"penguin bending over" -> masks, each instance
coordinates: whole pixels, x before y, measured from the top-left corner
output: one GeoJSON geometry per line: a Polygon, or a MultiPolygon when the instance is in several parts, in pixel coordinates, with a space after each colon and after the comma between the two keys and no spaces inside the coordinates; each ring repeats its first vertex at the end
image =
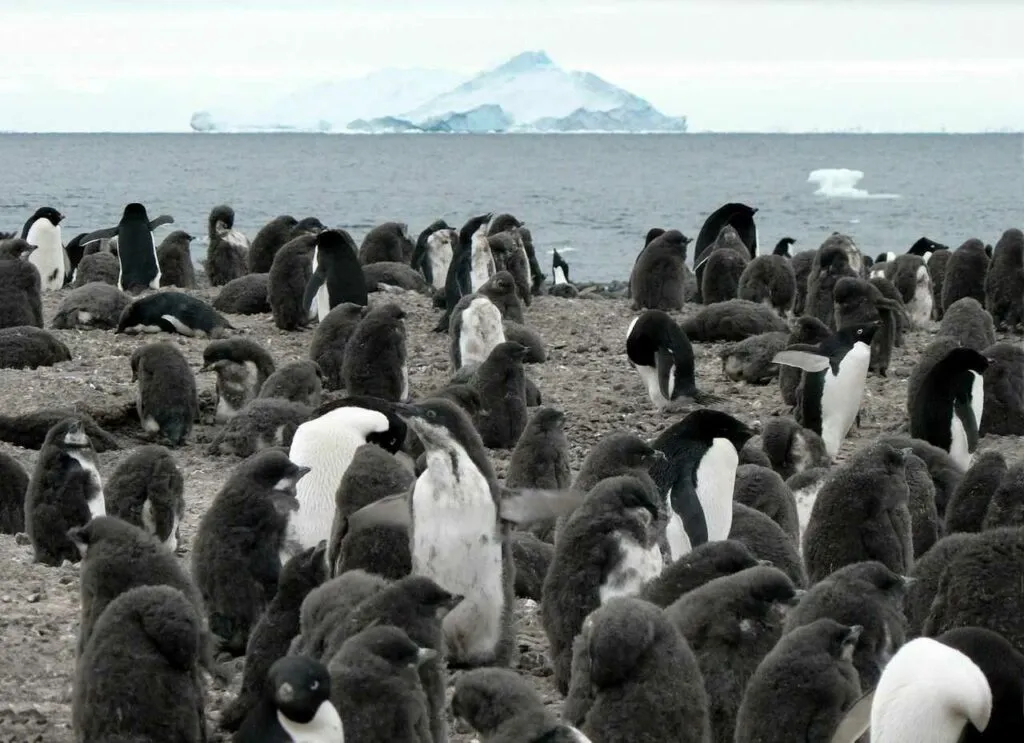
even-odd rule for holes
{"type": "Polygon", "coordinates": [[[665,411],[676,399],[689,398],[702,405],[721,401],[717,396],[702,392],[696,387],[694,353],[687,336],[669,315],[661,310],[646,310],[630,323],[626,336],[626,353],[630,364],[634,367],[647,388],[648,395],[658,411],[665,411]]]}
{"type": "Polygon", "coordinates": [[[171,454],[166,448],[158,445],[143,445],[121,462],[108,481],[106,488],[107,512],[152,534],[172,552],[177,550],[180,538],[179,527],[185,515],[184,488],[184,479],[171,454]]]}
{"type": "Polygon", "coordinates": [[[774,357],[774,363],[800,368],[803,372],[798,405],[798,422],[822,437],[829,457],[835,457],[859,413],[863,398],[870,357],[870,344],[878,326],[877,322],[844,327],[824,341],[815,346],[801,344],[792,346],[774,357]]]}
{"type": "Polygon", "coordinates": [[[139,419],[145,432],[152,435],[163,434],[172,446],[182,446],[192,430],[198,411],[198,400],[194,375],[181,351],[173,344],[166,342],[158,342],[139,347],[131,354],[130,361],[132,376],[131,381],[138,384],[137,411],[139,419]]]}

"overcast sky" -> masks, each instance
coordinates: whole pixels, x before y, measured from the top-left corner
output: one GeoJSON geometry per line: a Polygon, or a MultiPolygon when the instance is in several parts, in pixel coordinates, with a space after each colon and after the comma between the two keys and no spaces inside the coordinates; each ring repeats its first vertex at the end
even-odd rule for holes
{"type": "Polygon", "coordinates": [[[266,101],[314,82],[361,75],[385,67],[435,67],[472,73],[493,66],[522,51],[543,49],[564,68],[589,71],[646,98],[668,115],[688,114],[692,130],[743,131],[863,129],[893,131],[1024,129],[1024,2],[967,0],[828,0],[788,1],[687,0],[312,0],[221,2],[198,0],[0,0],[3,36],[0,46],[0,130],[77,131],[186,130],[191,112],[266,101]]]}

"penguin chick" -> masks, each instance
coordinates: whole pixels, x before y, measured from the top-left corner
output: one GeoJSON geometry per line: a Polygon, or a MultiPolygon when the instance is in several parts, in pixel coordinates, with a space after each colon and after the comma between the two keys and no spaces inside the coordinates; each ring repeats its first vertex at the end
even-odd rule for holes
{"type": "Polygon", "coordinates": [[[985,350],[985,355],[990,361],[984,375],[985,403],[980,431],[981,435],[1011,435],[1024,436],[1024,350],[1019,344],[1008,342],[994,344],[985,350]]]}
{"type": "Polygon", "coordinates": [[[968,656],[956,649],[930,638],[916,638],[899,650],[886,667],[875,691],[871,707],[871,740],[875,743],[910,743],[914,742],[957,743],[971,726],[976,731],[986,731],[992,712],[992,692],[984,673],[968,656]]]}
{"type": "Polygon", "coordinates": [[[319,407],[322,401],[322,373],[314,361],[307,360],[298,360],[284,365],[275,371],[262,386],[257,397],[261,399],[280,399],[314,408],[319,407]]]}
{"type": "Polygon", "coordinates": [[[212,301],[212,306],[221,313],[245,315],[268,314],[272,311],[268,297],[269,273],[259,273],[257,274],[246,274],[233,279],[226,284],[212,301]]]}
{"type": "Polygon", "coordinates": [[[541,622],[549,641],[556,688],[564,695],[568,691],[573,640],[589,613],[613,597],[637,594],[642,585],[660,574],[663,564],[662,553],[652,526],[659,521],[659,506],[653,492],[638,479],[628,476],[618,476],[601,481],[588,493],[587,497],[568,519],[557,539],[554,558],[544,583],[541,606],[541,622]]]}
{"type": "Polygon", "coordinates": [[[788,334],[783,332],[770,332],[751,337],[737,343],[727,345],[719,354],[722,361],[722,370],[726,377],[735,382],[741,381],[755,385],[767,385],[779,375],[780,367],[771,361],[775,355],[786,348],[788,344],[788,334]]]}
{"type": "Polygon", "coordinates": [[[539,603],[542,598],[543,584],[554,556],[554,546],[542,540],[533,533],[516,530],[510,533],[515,571],[514,593],[517,598],[527,598],[539,603]]]}
{"type": "Polygon", "coordinates": [[[937,510],[935,495],[935,487],[926,463],[914,454],[908,454],[906,458],[906,476],[909,497],[908,502],[912,526],[912,543],[915,558],[923,554],[938,540],[941,529],[941,525],[937,510]]]}
{"type": "Polygon", "coordinates": [[[1007,471],[1007,463],[1001,452],[994,450],[979,452],[945,507],[945,533],[950,534],[960,532],[975,533],[980,532],[993,494],[997,490],[1007,471]]]}
{"type": "Polygon", "coordinates": [[[201,620],[193,604],[175,587],[159,585],[133,588],[114,599],[99,618],[90,639],[76,665],[71,708],[72,726],[76,739],[84,741],[180,741],[184,743],[199,743],[207,740],[204,693],[198,669],[201,644],[201,620]]]}
{"type": "Polygon", "coordinates": [[[293,642],[290,650],[291,654],[301,654],[325,662],[330,659],[324,657],[327,639],[330,633],[345,620],[349,613],[365,600],[387,587],[391,583],[379,576],[359,570],[353,570],[326,581],[310,591],[302,603],[300,611],[300,633],[293,642]]]}
{"type": "Polygon", "coordinates": [[[252,397],[256,396],[266,381],[275,372],[275,363],[271,355],[262,344],[249,338],[236,336],[229,338],[214,340],[206,345],[203,352],[203,370],[212,367],[215,362],[225,360],[244,365],[249,373],[248,385],[252,397]]]}
{"type": "Polygon", "coordinates": [[[546,709],[539,695],[516,671],[498,668],[481,668],[464,672],[457,680],[451,702],[451,710],[454,717],[464,720],[482,736],[482,743],[590,743],[588,739],[572,726],[560,722],[554,714],[546,709]]]}
{"type": "Polygon", "coordinates": [[[831,461],[821,437],[809,429],[801,427],[792,417],[771,417],[765,424],[761,433],[762,447],[770,462],[773,469],[785,480],[809,469],[828,466],[831,461]]]}
{"type": "Polygon", "coordinates": [[[428,714],[425,696],[417,675],[417,668],[438,656],[436,651],[418,646],[400,629],[390,626],[374,626],[349,638],[327,666],[331,676],[331,701],[340,712],[346,735],[353,741],[369,743],[402,743],[429,740],[428,714]]]}
{"type": "Polygon", "coordinates": [[[528,349],[520,344],[506,341],[495,346],[474,373],[473,385],[480,397],[481,409],[476,418],[476,425],[485,447],[495,449],[510,449],[514,447],[525,429],[527,421],[527,405],[523,361],[528,349]]]}
{"type": "Polygon", "coordinates": [[[791,610],[786,618],[784,632],[788,633],[826,617],[847,625],[857,624],[864,628],[853,657],[863,690],[867,691],[875,687],[886,664],[903,644],[906,636],[906,620],[903,614],[903,601],[912,580],[897,574],[878,561],[865,561],[844,566],[812,586],[798,604],[791,610]]]}
{"type": "Polygon", "coordinates": [[[299,553],[284,564],[280,573],[277,592],[257,622],[248,641],[241,687],[238,695],[222,713],[221,726],[230,731],[237,730],[252,710],[258,707],[273,666],[277,660],[286,656],[293,638],[300,632],[300,611],[303,602],[312,590],[324,582],[327,576],[325,553],[326,545],[322,544],[299,553]]]}
{"type": "Polygon", "coordinates": [[[651,604],[635,598],[621,597],[611,600],[588,617],[582,628],[582,641],[589,657],[589,680],[593,687],[594,697],[581,726],[582,732],[593,740],[609,743],[629,743],[637,741],[677,741],[681,743],[701,743],[710,739],[707,697],[697,660],[687,643],[661,610],[651,604]]]}
{"type": "Polygon", "coordinates": [[[834,472],[822,488],[813,506],[803,541],[803,552],[809,578],[813,584],[844,565],[869,560],[877,560],[898,574],[906,574],[912,565],[913,555],[905,454],[885,443],[875,443],[863,449],[834,472]]]}
{"type": "Polygon", "coordinates": [[[993,493],[983,522],[982,529],[987,530],[1003,527],[1014,526],[1019,527],[1024,525],[1024,460],[1009,468],[998,487],[993,493]]]}
{"type": "Polygon", "coordinates": [[[1006,230],[995,245],[989,269],[985,277],[985,299],[986,307],[991,314],[995,325],[998,329],[1019,332],[1024,331],[1024,232],[1016,228],[1006,230]]]}
{"type": "Polygon", "coordinates": [[[738,291],[738,298],[769,305],[785,319],[792,308],[797,290],[795,273],[789,256],[785,254],[755,256],[745,268],[739,280],[738,291]]]}
{"type": "Polygon", "coordinates": [[[105,500],[100,476],[95,463],[96,455],[82,421],[75,418],[68,418],[53,426],[48,432],[40,452],[25,498],[25,525],[33,550],[35,561],[50,566],[59,566],[63,560],[78,562],[81,555],[68,535],[69,528],[86,525],[92,518],[106,514],[105,500]]]}
{"type": "Polygon", "coordinates": [[[184,479],[171,454],[166,448],[158,445],[145,445],[138,448],[121,463],[107,482],[105,496],[108,514],[122,519],[152,534],[173,552],[177,550],[179,542],[179,526],[184,517],[185,505],[183,494],[184,479]]]}
{"type": "Polygon", "coordinates": [[[505,321],[503,324],[506,340],[518,342],[527,348],[527,354],[524,358],[524,363],[544,363],[547,359],[547,351],[543,341],[538,333],[533,329],[512,321],[505,321]]]}
{"type": "Polygon", "coordinates": [[[75,329],[86,330],[90,329],[111,330],[116,328],[121,314],[130,302],[130,296],[108,284],[100,282],[90,282],[73,290],[65,297],[51,322],[51,328],[71,330],[75,329]]]}
{"type": "Polygon", "coordinates": [[[561,410],[545,407],[537,410],[530,419],[511,454],[505,486],[512,488],[530,488],[556,490],[569,488],[571,481],[571,470],[569,444],[564,429],[565,414],[561,410]]]}
{"type": "Polygon", "coordinates": [[[800,527],[796,501],[792,493],[779,474],[770,469],[756,465],[746,464],[738,466],[736,471],[733,500],[760,511],[777,523],[795,544],[799,545],[800,527]]]}
{"type": "Polygon", "coordinates": [[[869,371],[874,371],[884,378],[887,374],[898,332],[899,318],[905,315],[905,311],[899,301],[885,298],[880,290],[867,280],[855,277],[844,277],[836,283],[833,296],[834,302],[835,324],[838,329],[859,324],[877,324],[877,330],[871,338],[869,343],[870,351],[869,371]]]}
{"type": "Polygon", "coordinates": [[[290,512],[297,509],[296,484],[310,469],[291,462],[281,449],[269,449],[247,459],[237,466],[200,521],[192,551],[192,571],[208,611],[211,631],[219,638],[222,648],[234,656],[244,654],[250,630],[267,604],[276,593],[281,565],[279,555],[283,544],[290,512]]]}
{"type": "Polygon", "coordinates": [[[807,575],[798,548],[775,521],[759,511],[739,503],[733,503],[733,520],[728,539],[742,542],[758,560],[767,561],[787,574],[796,586],[801,587],[807,585],[807,575]]]}
{"type": "Polygon", "coordinates": [[[321,368],[323,375],[323,386],[325,390],[334,391],[345,389],[342,374],[346,345],[353,332],[368,311],[368,307],[349,302],[343,302],[333,308],[316,326],[310,346],[310,358],[321,368]]]}
{"type": "Polygon", "coordinates": [[[920,636],[931,609],[932,604],[938,591],[941,578],[952,557],[973,540],[976,534],[958,533],[943,537],[915,562],[910,574],[913,581],[907,589],[904,605],[904,612],[907,622],[907,637],[920,636]]]}
{"type": "Polygon", "coordinates": [[[70,529],[68,535],[82,555],[80,577],[81,609],[77,653],[82,653],[103,611],[115,598],[133,588],[145,585],[167,585],[179,589],[193,604],[197,611],[202,611],[203,604],[195,584],[170,550],[140,528],[113,516],[98,516],[85,525],[70,529]]]}
{"type": "Polygon", "coordinates": [[[151,435],[162,434],[171,446],[182,446],[190,433],[199,409],[195,378],[184,355],[174,344],[167,342],[157,342],[138,347],[130,356],[132,375],[131,381],[138,384],[137,412],[144,431],[151,435]]]}
{"type": "Polygon", "coordinates": [[[946,505],[962,479],[964,472],[946,451],[923,440],[904,436],[880,436],[876,443],[885,443],[897,449],[910,449],[912,454],[924,461],[928,468],[935,488],[935,502],[940,518],[944,515],[946,505]]]}
{"type": "Polygon", "coordinates": [[[361,320],[352,333],[345,347],[341,376],[348,395],[370,396],[394,402],[402,402],[409,398],[409,378],[406,343],[407,333],[404,320],[407,313],[397,305],[389,303],[371,308],[361,320]]]}
{"type": "Polygon", "coordinates": [[[15,535],[25,530],[25,501],[29,483],[29,478],[28,474],[18,461],[4,452],[0,452],[0,534],[6,534],[15,535]]]}
{"type": "Polygon", "coordinates": [[[301,656],[286,656],[276,660],[269,670],[259,703],[249,714],[241,728],[232,740],[236,743],[292,743],[298,741],[313,743],[344,743],[342,719],[330,700],[331,678],[325,666],[317,660],[301,656]]]}
{"type": "Polygon", "coordinates": [[[215,422],[222,423],[229,421],[243,409],[251,400],[255,398],[258,391],[253,389],[253,376],[247,366],[227,359],[220,359],[202,368],[214,371],[216,375],[215,393],[216,403],[215,422]]]}
{"type": "Polygon", "coordinates": [[[447,672],[443,658],[442,622],[447,613],[460,603],[462,598],[443,589],[431,579],[423,576],[407,576],[359,604],[327,640],[327,654],[333,657],[336,650],[340,650],[348,639],[375,625],[381,625],[399,628],[419,647],[434,651],[434,655],[418,665],[419,680],[425,696],[430,740],[448,740],[448,734],[445,703],[447,672]]]}
{"type": "Polygon", "coordinates": [[[743,543],[732,539],[707,542],[665,567],[661,573],[643,586],[638,597],[665,608],[690,592],[716,579],[734,574],[768,561],[759,561],[743,543]]]}
{"type": "Polygon", "coordinates": [[[955,340],[957,346],[971,348],[981,353],[995,342],[995,329],[992,317],[977,300],[971,297],[965,297],[958,300],[945,310],[937,335],[955,340]]]}
{"type": "Polygon", "coordinates": [[[231,281],[248,273],[248,260],[249,240],[243,233],[234,228],[235,212],[229,205],[218,205],[213,208],[208,217],[208,244],[206,257],[203,263],[206,274],[212,286],[216,287],[226,285],[231,281]]]}
{"type": "Polygon", "coordinates": [[[725,743],[733,740],[737,715],[747,685],[761,662],[781,636],[784,616],[799,601],[802,594],[782,571],[770,566],[756,566],[726,577],[718,578],[684,595],[665,610],[665,615],[677,628],[696,656],[707,693],[712,740],[725,743]]]}
{"type": "Polygon", "coordinates": [[[972,297],[982,304],[985,300],[985,280],[989,269],[990,259],[984,244],[976,238],[971,238],[952,252],[947,262],[940,305],[946,310],[955,302],[964,297],[972,297]]]}
{"type": "Polygon", "coordinates": [[[255,399],[247,404],[219,430],[207,450],[210,455],[229,455],[245,458],[270,447],[290,447],[296,430],[313,415],[312,407],[278,398],[255,399]]]}
{"type": "Polygon", "coordinates": [[[175,230],[165,237],[156,250],[157,259],[160,269],[160,287],[172,286],[184,289],[192,289],[196,287],[195,273],[190,251],[190,247],[194,237],[183,230],[175,230]]]}
{"type": "Polygon", "coordinates": [[[852,659],[862,630],[859,625],[847,626],[824,617],[785,635],[765,658],[750,681],[738,712],[735,739],[736,743],[791,743],[795,731],[800,731],[807,741],[829,741],[843,719],[844,713],[852,707],[861,695],[860,683],[852,659]]]}

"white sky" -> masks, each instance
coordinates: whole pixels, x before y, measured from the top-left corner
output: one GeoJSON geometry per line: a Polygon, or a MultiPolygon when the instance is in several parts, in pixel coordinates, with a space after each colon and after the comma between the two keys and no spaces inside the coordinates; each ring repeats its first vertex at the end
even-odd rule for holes
{"type": "Polygon", "coordinates": [[[312,83],[360,75],[385,67],[432,67],[477,73],[525,50],[545,50],[561,67],[590,71],[645,98],[667,114],[688,114],[692,130],[745,131],[862,129],[888,131],[1024,129],[1024,1],[940,0],[663,0],[292,0],[288,2],[171,0],[0,0],[0,130],[67,131],[186,131],[192,111],[264,102],[312,83]]]}

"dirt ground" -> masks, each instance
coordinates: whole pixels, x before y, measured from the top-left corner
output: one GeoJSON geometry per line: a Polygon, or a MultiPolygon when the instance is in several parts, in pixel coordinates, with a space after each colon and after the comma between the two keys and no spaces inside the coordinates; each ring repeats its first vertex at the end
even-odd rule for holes
{"type": "MultiPolygon", "coordinates": [[[[32,563],[26,537],[0,536],[0,743],[71,742],[70,705],[79,604],[78,566],[50,568],[32,563]]],[[[626,300],[581,298],[570,300],[540,296],[526,312],[526,322],[541,334],[548,347],[548,361],[526,370],[542,391],[544,404],[564,410],[575,467],[598,439],[613,430],[629,430],[651,438],[676,419],[655,413],[637,374],[628,366],[624,350],[625,331],[632,316],[626,300]]],[[[128,358],[136,346],[156,339],[93,331],[54,331],[71,348],[72,362],[33,371],[0,370],[0,414],[6,415],[60,405],[73,405],[102,421],[120,419],[135,399],[128,358]]],[[[933,330],[912,333],[904,347],[895,350],[889,378],[869,377],[861,428],[851,432],[839,460],[880,434],[898,429],[904,421],[907,378],[921,349],[929,342],[933,330]]],[[[410,293],[372,296],[371,302],[396,301],[408,311],[410,387],[414,397],[442,386],[449,376],[448,336],[430,332],[439,314],[424,297],[410,293]]],[[[200,519],[237,459],[209,457],[204,450],[216,430],[205,422],[194,429],[189,445],[173,452],[185,476],[187,512],[181,531],[186,554],[200,519]]],[[[777,385],[757,387],[731,382],[722,375],[717,344],[696,345],[699,386],[726,398],[721,408],[751,424],[762,421],[781,405],[777,385]]],[[[517,669],[533,681],[545,700],[557,710],[561,703],[550,682],[545,640],[534,603],[518,601],[520,656],[517,669]]],[[[269,316],[229,317],[238,329],[264,343],[279,364],[306,357],[312,331],[288,333],[275,328],[269,316]]],[[[124,448],[98,455],[100,472],[106,479],[132,448],[145,441],[137,421],[111,429],[124,448]]],[[[198,374],[205,341],[172,335],[160,336],[180,345],[197,375],[200,393],[213,391],[213,374],[198,374]]],[[[212,689],[208,711],[213,731],[217,718],[241,679],[240,659],[233,664],[235,679],[230,690],[212,689]]],[[[999,447],[1014,459],[1020,456],[1021,440],[988,437],[981,447],[999,447]]],[[[32,471],[38,453],[0,443],[0,447],[32,471]]],[[[67,289],[44,299],[47,327],[67,289]]],[[[494,451],[490,453],[499,475],[503,476],[510,452],[494,451]]],[[[474,736],[453,730],[453,741],[472,741],[474,736]]],[[[197,293],[210,299],[215,292],[201,289],[197,293]]],[[[217,731],[212,740],[228,740],[217,731]]],[[[690,306],[679,318],[698,310],[690,306]]]]}

